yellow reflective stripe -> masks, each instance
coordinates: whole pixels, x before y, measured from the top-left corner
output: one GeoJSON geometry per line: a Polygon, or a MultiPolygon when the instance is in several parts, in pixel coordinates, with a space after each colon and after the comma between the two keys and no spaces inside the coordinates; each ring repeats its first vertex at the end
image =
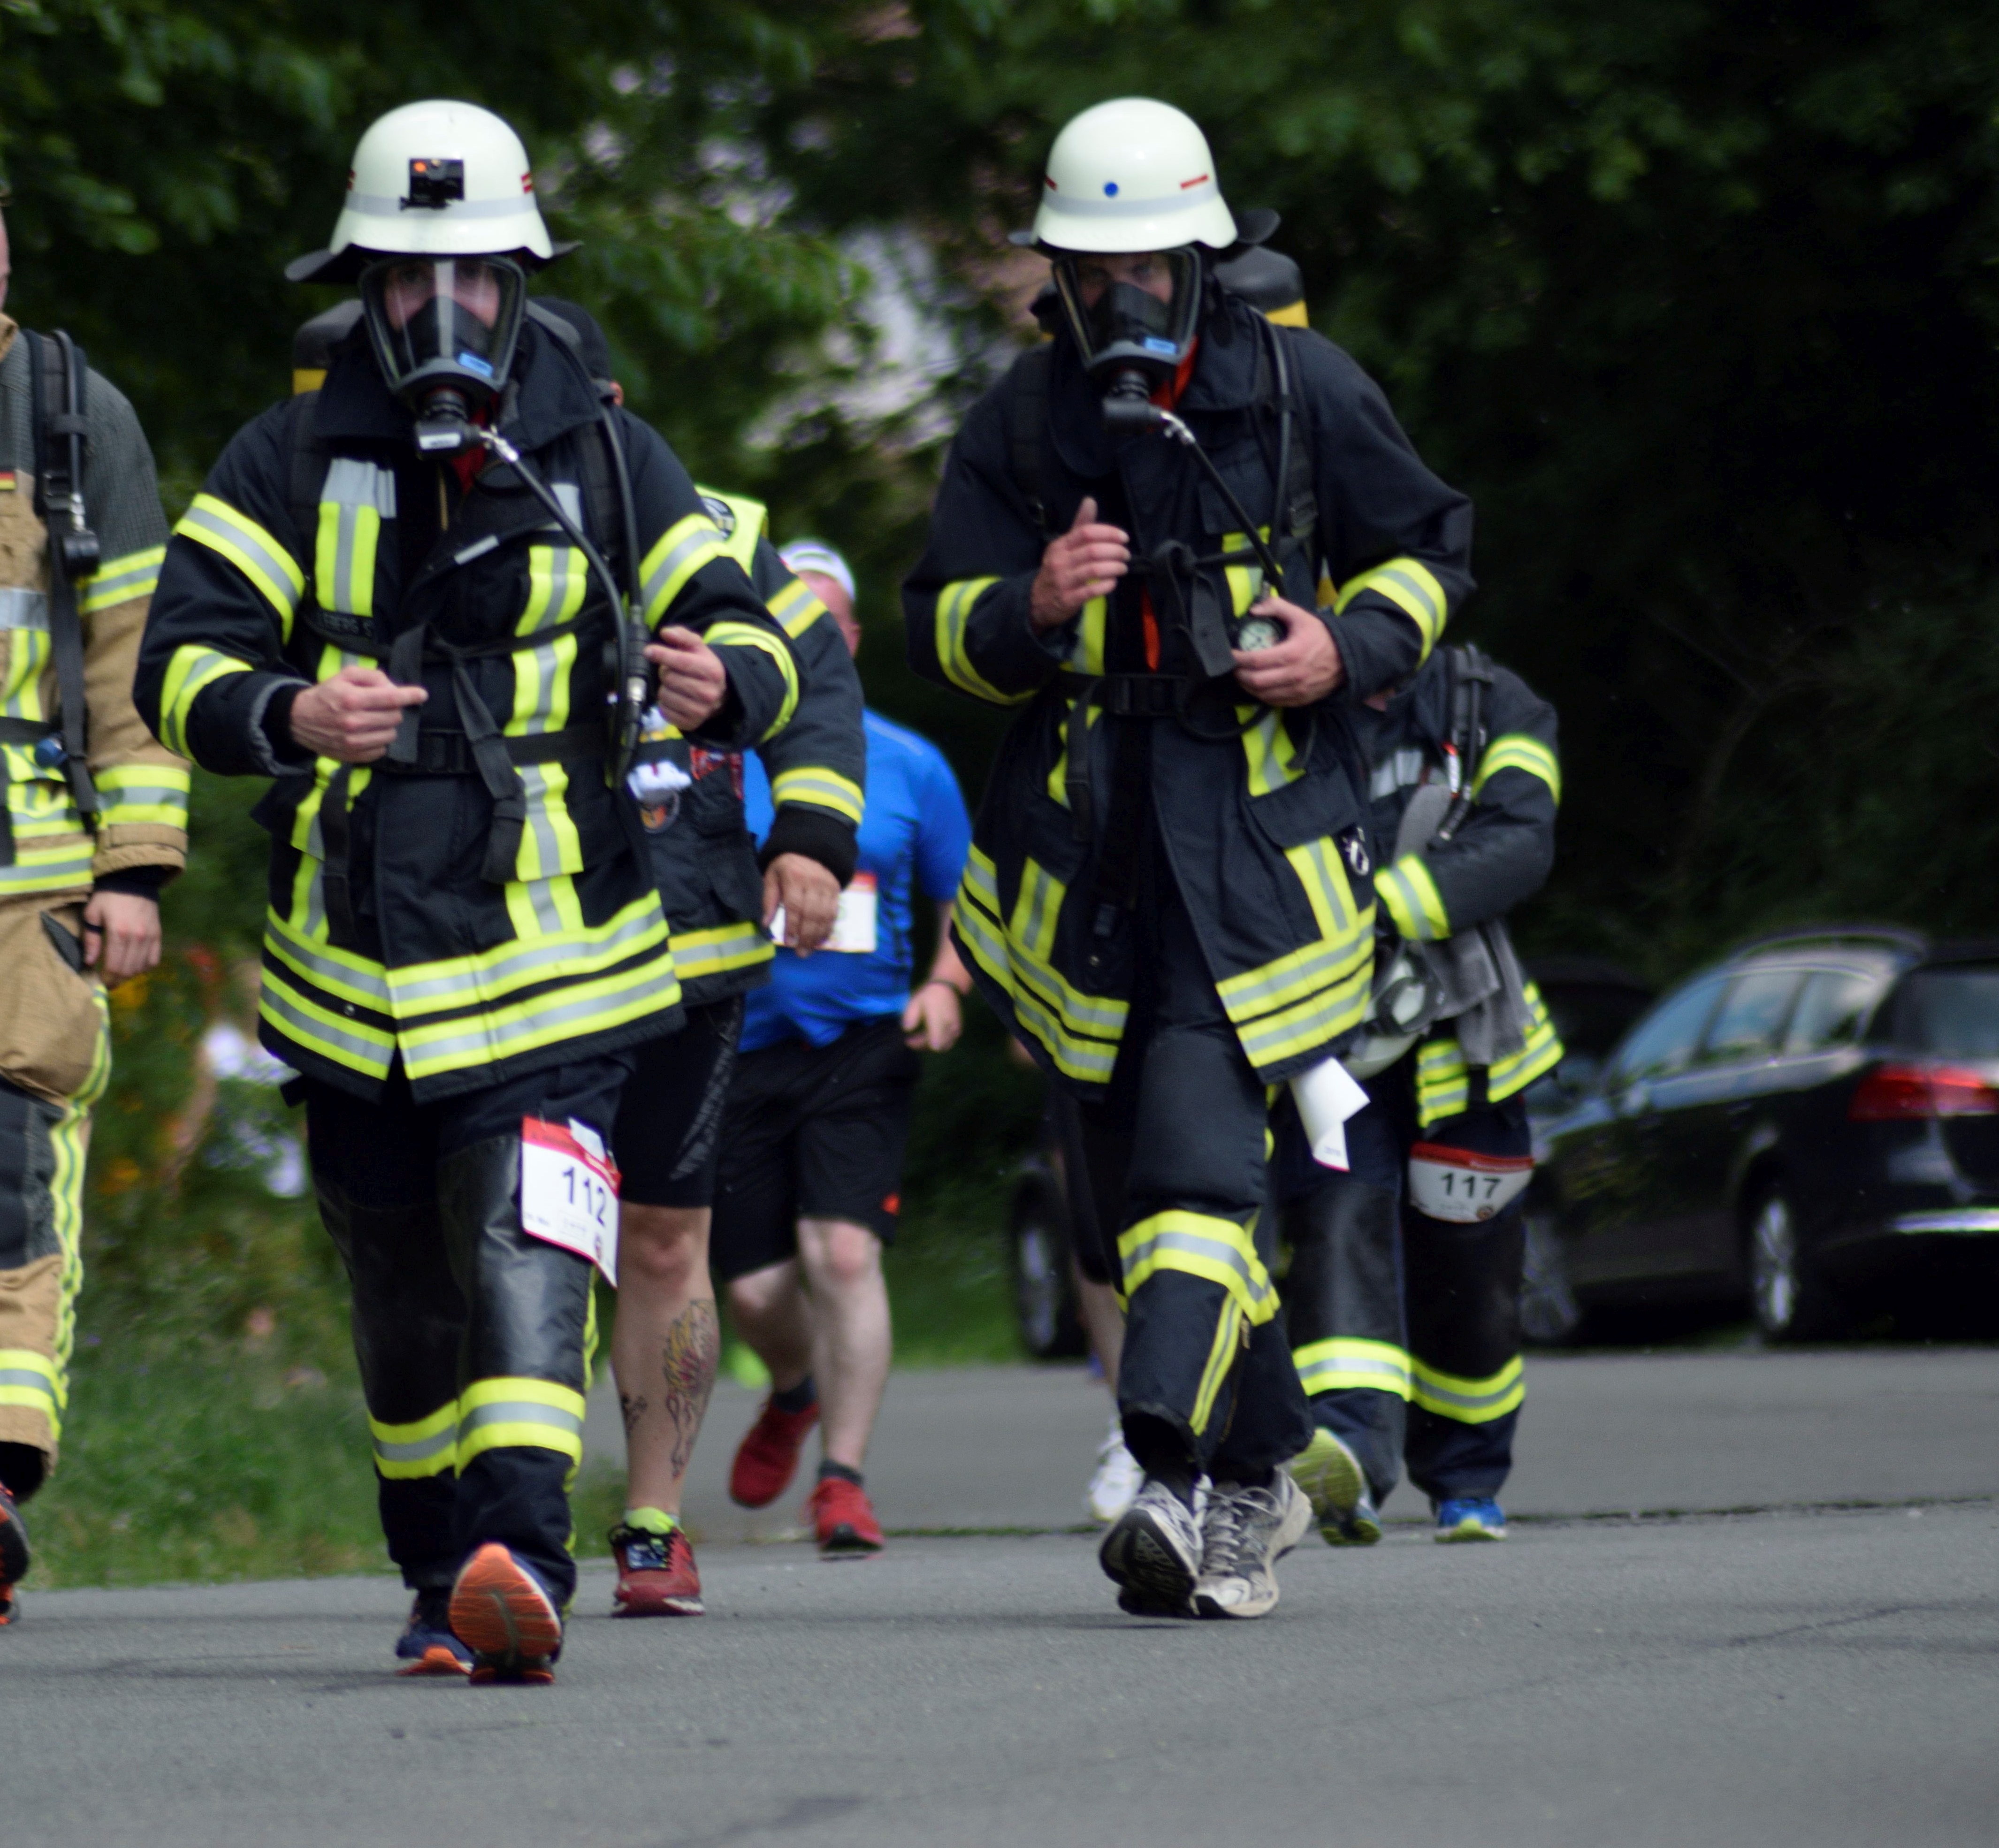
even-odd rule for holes
{"type": "Polygon", "coordinates": [[[805,766],[782,771],[772,779],[771,788],[774,806],[799,802],[829,809],[859,826],[863,820],[864,798],[861,787],[851,779],[826,767],[805,766]]]}
{"type": "Polygon", "coordinates": [[[0,716],[33,720],[45,719],[40,698],[42,679],[51,657],[52,639],[45,627],[40,629],[16,629],[9,633],[9,647],[5,652],[5,697],[0,703],[0,716]]]}
{"type": "Polygon", "coordinates": [[[1329,837],[1323,837],[1285,851],[1285,858],[1301,882],[1322,938],[1338,942],[1346,941],[1357,928],[1351,889],[1339,851],[1329,837]]]}
{"type": "Polygon", "coordinates": [[[188,768],[171,765],[141,764],[109,767],[97,773],[94,779],[102,803],[102,821],[106,826],[150,824],[185,828],[192,778],[188,768]]]}
{"type": "Polygon", "coordinates": [[[1412,1357],[1413,1400],[1420,1408],[1457,1422],[1476,1424],[1492,1421],[1517,1409],[1525,1400],[1524,1371],[1522,1359],[1516,1355],[1497,1372],[1481,1378],[1470,1378],[1446,1373],[1427,1365],[1419,1357],[1412,1357]]]}
{"type": "Polygon", "coordinates": [[[1247,1059],[1260,1070],[1282,1063],[1320,1046],[1362,1023],[1368,1005],[1372,957],[1364,953],[1346,980],[1291,1007],[1238,1026],[1238,1037],[1247,1059]]]}
{"type": "Polygon", "coordinates": [[[259,1002],[259,1015],[282,1035],[329,1061],[375,1080],[386,1077],[396,1051],[394,1037],[385,1030],[344,1016],[296,991],[279,972],[267,966],[263,969],[259,1002]]]}
{"type": "Polygon", "coordinates": [[[1212,1415],[1216,1401],[1242,1344],[1244,1316],[1232,1295],[1223,1302],[1209,1354],[1202,1372],[1189,1421],[1196,1436],[1204,1434],[1212,1415]]]}
{"type": "MultiPolygon", "coordinates": [[[[580,551],[570,546],[532,545],[528,551],[529,591],[523,610],[516,623],[516,633],[523,636],[569,621],[580,611],[588,586],[587,566],[580,551]]],[[[566,723],[566,686],[561,694],[565,716],[549,727],[555,730],[566,723]]],[[[569,641],[573,647],[573,636],[557,639],[569,641]]]]}
{"type": "Polygon", "coordinates": [[[825,605],[800,579],[791,577],[767,601],[767,606],[788,637],[796,642],[816,621],[830,614],[825,605]]]}
{"type": "Polygon", "coordinates": [[[1420,855],[1411,851],[1378,873],[1376,881],[1377,896],[1388,910],[1398,931],[1405,940],[1436,941],[1451,934],[1450,919],[1431,873],[1420,855]]]}
{"type": "MultiPolygon", "coordinates": [[[[1065,808],[1069,806],[1066,787],[1068,772],[1067,739],[1078,702],[1072,699],[1067,701],[1060,734],[1063,744],[1046,780],[1046,790],[1050,798],[1065,808]]],[[[1093,702],[1084,711],[1083,720],[1086,733],[1099,722],[1102,709],[1093,702]]]]}
{"type": "Polygon", "coordinates": [[[218,498],[204,492],[197,495],[175,531],[212,549],[236,567],[266,598],[279,616],[283,637],[289,641],[293,616],[305,591],[305,575],[289,551],[265,528],[218,498]]]}
{"type": "Polygon", "coordinates": [[[191,758],[185,727],[195,702],[201,692],[228,674],[251,672],[250,664],[231,657],[197,645],[184,644],[175,650],[165,677],[161,700],[161,741],[178,756],[191,758]]]}
{"type": "Polygon", "coordinates": [[[79,591],[77,605],[80,614],[92,615],[128,601],[151,595],[155,588],[166,550],[164,544],[103,561],[79,591]]]}
{"type": "Polygon", "coordinates": [[[61,1371],[53,1357],[30,1350],[0,1349],[0,1404],[19,1405],[48,1410],[52,1420],[59,1409],[67,1406],[67,1387],[61,1371]]]}
{"type": "Polygon", "coordinates": [[[393,515],[396,504],[394,475],[370,461],[340,456],[329,464],[319,506],[314,552],[314,591],[324,608],[366,617],[372,616],[376,568],[383,519],[393,515]]]}
{"type": "Polygon", "coordinates": [[[483,952],[390,969],[385,973],[392,1012],[402,1021],[476,1002],[491,1001],[528,984],[601,973],[625,959],[663,945],[668,930],[656,894],[649,891],[601,925],[549,932],[526,941],[501,945],[483,952]]]}
{"type": "MultiPolygon", "coordinates": [[[[1266,709],[1259,719],[1241,736],[1247,765],[1249,793],[1252,798],[1270,793],[1300,778],[1306,767],[1279,712],[1273,709],[1266,709]]],[[[1239,709],[1239,717],[1247,717],[1250,708],[1239,709]]]]}
{"type": "Polygon", "coordinates": [[[646,556],[639,571],[641,602],[646,626],[656,627],[695,573],[728,553],[725,537],[705,513],[688,515],[667,530],[646,556]]]}
{"type": "Polygon", "coordinates": [[[1416,1074],[1416,1095],[1419,1127],[1425,1128],[1444,1118],[1463,1113],[1469,1106],[1469,1074],[1459,1042],[1453,1038],[1427,1042],[1419,1049],[1416,1074]]]}
{"type": "Polygon", "coordinates": [[[1406,1400],[1412,1397],[1411,1361],[1406,1350],[1394,1344],[1365,1340],[1336,1337],[1309,1344],[1294,1350],[1293,1359],[1308,1397],[1335,1390],[1365,1389],[1390,1392],[1406,1400]]]}
{"type": "Polygon", "coordinates": [[[1422,640],[1422,658],[1426,660],[1445,627],[1448,612],[1447,600],[1439,582],[1429,568],[1412,557],[1394,558],[1353,579],[1342,587],[1335,605],[1336,612],[1343,614],[1355,599],[1369,591],[1379,595],[1407,614],[1417,625],[1422,640]]]}
{"type": "Polygon", "coordinates": [[[455,1399],[421,1420],[401,1424],[386,1423],[369,1416],[376,1471],[386,1479],[418,1479],[447,1473],[455,1469],[459,1407],[455,1399]]]}
{"type": "Polygon", "coordinates": [[[1123,1293],[1128,1300],[1151,1276],[1166,1270],[1201,1277],[1227,1289],[1253,1326],[1271,1320],[1277,1309],[1276,1288],[1256,1251],[1251,1231],[1232,1220],[1181,1209],[1171,1209],[1142,1219],[1120,1234],[1119,1243],[1123,1293]]]}
{"type": "MultiPolygon", "coordinates": [[[[1261,568],[1256,563],[1239,563],[1225,567],[1225,573],[1230,590],[1233,615],[1241,616],[1263,595],[1264,588],[1261,568]]],[[[1249,542],[1245,534],[1233,532],[1222,536],[1220,548],[1224,553],[1248,550],[1249,542]]],[[[1268,540],[1268,527],[1259,527],[1259,535],[1268,540]]]]}
{"type": "MultiPolygon", "coordinates": [[[[753,567],[757,543],[764,532],[767,519],[766,504],[746,495],[724,492],[697,484],[696,492],[706,503],[718,503],[727,511],[728,522],[725,538],[727,553],[736,560],[747,575],[753,567]]],[[[723,525],[711,504],[707,511],[720,531],[723,525]]]]}
{"type": "Polygon", "coordinates": [[[774,959],[775,945],[758,922],[743,921],[698,931],[674,931],[670,939],[675,975],[683,984],[719,976],[774,959]]]}
{"type": "Polygon", "coordinates": [[[1471,795],[1476,798],[1491,777],[1502,769],[1519,769],[1539,778],[1547,785],[1558,806],[1561,796],[1561,777],[1557,759],[1551,749],[1539,740],[1526,734],[1511,733],[1494,740],[1486,748],[1471,788],[1471,795]]]}
{"type": "Polygon", "coordinates": [[[1495,1060],[1488,1070],[1488,1101],[1496,1103],[1518,1093],[1561,1062],[1564,1049],[1537,987],[1530,980],[1525,992],[1531,1017],[1523,1048],[1518,1052],[1495,1060]]]}
{"type": "Polygon", "coordinates": [[[14,862],[0,868],[0,897],[28,891],[61,889],[92,884],[94,853],[89,835],[81,831],[80,820],[74,835],[44,846],[18,841],[14,862]]]}
{"type": "Polygon", "coordinates": [[[758,740],[764,741],[781,732],[791,721],[799,702],[800,687],[795,660],[788,647],[777,636],[747,623],[725,620],[714,623],[704,633],[702,640],[717,652],[731,647],[747,647],[764,654],[777,664],[785,690],[778,716],[758,740]]]}
{"type": "Polygon", "coordinates": [[[1072,671],[1091,675],[1100,675],[1105,671],[1107,608],[1106,598],[1100,596],[1089,600],[1080,612],[1069,662],[1072,671]]]}
{"type": "Polygon", "coordinates": [[[461,1470],[479,1454],[496,1448],[529,1447],[553,1450],[580,1462],[585,1407],[584,1396],[571,1389],[542,1379],[504,1377],[479,1380],[467,1389],[459,1400],[457,1465],[461,1470]]]}
{"type": "Polygon", "coordinates": [[[1371,959],[1370,943],[1364,933],[1353,932],[1340,942],[1313,942],[1251,971],[1225,978],[1216,986],[1232,1022],[1239,1024],[1292,1003],[1329,985],[1345,981],[1354,971],[1356,956],[1371,959]]]}
{"type": "Polygon", "coordinates": [[[967,631],[975,605],[986,591],[1000,581],[996,576],[952,582],[944,586],[937,597],[934,619],[934,640],[939,664],[948,680],[961,690],[991,702],[1004,705],[1024,703],[1033,693],[1005,694],[989,683],[973,665],[966,646],[967,631]]]}
{"type": "Polygon", "coordinates": [[[1038,960],[1045,961],[1051,955],[1060,910],[1065,895],[1065,886],[1031,857],[1025,861],[1009,934],[1010,941],[1038,960]]]}

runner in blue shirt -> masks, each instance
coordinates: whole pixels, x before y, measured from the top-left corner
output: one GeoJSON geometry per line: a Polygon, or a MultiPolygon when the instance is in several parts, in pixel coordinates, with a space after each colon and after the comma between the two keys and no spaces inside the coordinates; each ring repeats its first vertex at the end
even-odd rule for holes
{"type": "MultiPolygon", "coordinates": [[[[750,994],[722,1129],[710,1257],[737,1330],[771,1372],[773,1392],[734,1460],[730,1493],[744,1506],[772,1503],[792,1479],[806,1434],[823,1413],[823,1460],[811,1503],[820,1550],[833,1557],[878,1552],[882,1534],[863,1486],[862,1463],[889,1368],[892,1328],[880,1251],[894,1234],[919,1050],[946,1051],[961,1031],[960,1004],[972,984],[949,940],[950,910],[970,842],[970,820],[954,776],[939,751],[923,738],[868,711],[864,714],[868,800],[858,840],[858,870],[844,894],[833,934],[816,953],[778,948],[770,985],[750,994]],[[927,977],[912,990],[913,919],[918,889],[936,907],[938,948],[927,977]]],[[[785,560],[832,612],[852,650],[859,645],[851,571],[832,549],[809,540],[785,549],[785,560]]],[[[767,781],[754,758],[744,760],[749,826],[760,836],[773,815],[767,781]]]]}

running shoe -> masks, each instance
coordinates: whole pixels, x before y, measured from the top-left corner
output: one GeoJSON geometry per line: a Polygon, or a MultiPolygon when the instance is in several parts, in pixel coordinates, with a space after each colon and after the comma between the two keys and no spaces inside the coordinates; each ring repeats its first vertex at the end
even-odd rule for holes
{"type": "Polygon", "coordinates": [[[1207,1491],[1204,1482],[1197,1484],[1192,1509],[1163,1482],[1147,1477],[1131,1504],[1107,1531],[1100,1549],[1100,1562],[1107,1576],[1120,1586],[1119,1607],[1131,1615],[1194,1616],[1193,1593],[1204,1558],[1202,1520],[1207,1491]]]}
{"type": "Polygon", "coordinates": [[[818,1482],[808,1502],[821,1557],[830,1559],[863,1558],[880,1552],[885,1546],[884,1536],[868,1496],[861,1486],[840,1478],[828,1476],[818,1482]]]}
{"type": "Polygon", "coordinates": [[[767,1506],[781,1494],[794,1477],[805,1439],[819,1418],[817,1402],[799,1412],[786,1412],[775,1405],[774,1397],[767,1397],[756,1423],[744,1437],[733,1458],[729,1481],[730,1497],[740,1506],[754,1509],[767,1506]]]}
{"type": "Polygon", "coordinates": [[[0,1483],[0,1627],[18,1621],[20,1607],[14,1588],[28,1572],[31,1558],[27,1529],[17,1504],[4,1483],[0,1483]]]}
{"type": "Polygon", "coordinates": [[[490,1541],[478,1547],[461,1569],[449,1596],[449,1618],[451,1630],[469,1649],[473,1659],[469,1678],[474,1685],[507,1682],[542,1685],[553,1682],[553,1664],[560,1653],[563,1627],[553,1600],[535,1575],[503,1545],[490,1541]]]}
{"type": "Polygon", "coordinates": [[[1437,1520],[1434,1539],[1441,1545],[1502,1541],[1507,1534],[1505,1517],[1498,1503],[1488,1497],[1459,1497],[1433,1503],[1437,1520]]]}
{"type": "Polygon", "coordinates": [[[1256,1618],[1266,1614],[1278,1602],[1279,1591],[1273,1570],[1275,1564],[1295,1547],[1312,1523],[1311,1504],[1290,1475],[1279,1468],[1267,1487],[1216,1482],[1211,1491],[1202,1526],[1203,1556],[1193,1601],[1200,1617],[1212,1618],[1256,1618]]]}
{"type": "Polygon", "coordinates": [[[451,1631],[449,1610],[452,1593],[446,1588],[419,1590],[415,1596],[406,1627],[396,1644],[395,1656],[407,1665],[396,1672],[404,1677],[467,1676],[473,1667],[472,1652],[451,1631]]]}
{"type": "Polygon", "coordinates": [[[1107,1524],[1114,1521],[1131,1505],[1142,1481],[1142,1471],[1124,1442],[1120,1420],[1114,1412],[1108,1433],[1099,1448],[1097,1465],[1085,1493],[1086,1508],[1095,1520],[1107,1524]]]}
{"type": "Polygon", "coordinates": [[[1336,1546],[1372,1545],[1380,1540],[1382,1531],[1378,1513],[1372,1500],[1361,1465],[1348,1446],[1333,1433],[1322,1427],[1316,1430],[1308,1448],[1287,1465],[1290,1475],[1305,1495],[1326,1543],[1336,1546]]]}
{"type": "Polygon", "coordinates": [[[609,1544],[618,1569],[612,1616],[698,1616],[704,1614],[699,1576],[690,1541],[676,1519],[665,1532],[655,1532],[622,1524],[610,1532],[609,1544]]]}

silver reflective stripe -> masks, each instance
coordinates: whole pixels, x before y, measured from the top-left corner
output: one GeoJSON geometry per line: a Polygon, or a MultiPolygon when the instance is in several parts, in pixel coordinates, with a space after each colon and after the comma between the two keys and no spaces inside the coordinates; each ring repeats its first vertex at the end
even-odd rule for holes
{"type": "Polygon", "coordinates": [[[658,595],[687,560],[704,549],[724,546],[724,536],[713,525],[700,525],[681,540],[646,576],[641,588],[642,604],[649,610],[658,595]]]}
{"type": "MultiPolygon", "coordinates": [[[[585,995],[558,1004],[538,1005],[530,1017],[508,1025],[468,1022],[468,1031],[424,1038],[412,1055],[429,1070],[463,1056],[486,1049],[496,1057],[504,1056],[511,1040],[570,1025],[582,1026],[604,1014],[625,1006],[629,990],[608,996],[585,995]]],[[[659,978],[662,986],[673,979],[673,966],[669,955],[659,978]]]]}
{"type": "MultiPolygon", "coordinates": [[[[454,220],[471,219],[504,219],[519,217],[534,209],[532,201],[509,196],[484,200],[454,199],[442,207],[416,207],[420,224],[448,224],[454,220]],[[427,217],[435,211],[435,220],[427,217]]],[[[365,217],[385,218],[395,225],[409,208],[407,201],[393,196],[362,195],[350,192],[344,201],[346,209],[365,217]]],[[[441,255],[436,261],[449,260],[441,255]]]]}
{"type": "Polygon", "coordinates": [[[1425,754],[1419,747],[1404,747],[1376,765],[1370,783],[1370,796],[1377,801],[1393,796],[1403,789],[1415,786],[1422,782],[1426,766],[1425,754]]]}
{"type": "Polygon", "coordinates": [[[393,1038],[385,1034],[378,1038],[364,1036],[310,1016],[294,1005],[275,983],[267,980],[262,986],[260,1004],[307,1041],[315,1040],[341,1047],[363,1068],[386,1072],[394,1050],[393,1038]]]}
{"type": "Polygon", "coordinates": [[[372,1444],[376,1455],[386,1461],[407,1462],[422,1461],[456,1453],[457,1433],[453,1427],[447,1425],[442,1431],[427,1438],[407,1442],[387,1442],[377,1437],[372,1444]]]}
{"type": "Polygon", "coordinates": [[[1499,1377],[1503,1383],[1484,1392],[1465,1394],[1439,1385],[1434,1376],[1418,1368],[1414,1373],[1414,1383],[1419,1399],[1468,1412],[1491,1409],[1522,1389],[1523,1375],[1517,1364],[1499,1377]]]}
{"type": "Polygon", "coordinates": [[[322,493],[322,500],[345,507],[372,507],[384,520],[397,515],[396,484],[394,474],[366,459],[336,457],[329,466],[322,493]]]}
{"type": "Polygon", "coordinates": [[[1151,1235],[1144,1243],[1122,1254],[1127,1274],[1162,1252],[1173,1251],[1207,1259],[1229,1268],[1242,1280],[1245,1299],[1258,1304],[1269,1297],[1271,1288],[1266,1281],[1259,1285],[1242,1252],[1228,1242],[1183,1229],[1166,1229],[1151,1235]]]}
{"type": "Polygon", "coordinates": [[[1298,1366],[1299,1376],[1309,1392],[1315,1382],[1325,1377],[1340,1376],[1349,1384],[1357,1375],[1383,1381],[1382,1389],[1394,1392],[1405,1397],[1408,1396],[1411,1375],[1408,1368],[1378,1358],[1344,1356],[1325,1357],[1298,1366]]]}
{"type": "Polygon", "coordinates": [[[616,959],[613,953],[637,945],[658,930],[658,913],[644,907],[635,907],[632,915],[613,933],[581,941],[559,941],[525,945],[515,952],[495,958],[477,969],[419,979],[407,970],[389,973],[390,993],[399,1015],[423,1004],[437,1006],[496,995],[543,970],[585,955],[601,958],[605,968],[616,959]]]}
{"type": "Polygon", "coordinates": [[[500,542],[497,536],[490,535],[462,549],[454,555],[454,563],[463,565],[497,548],[500,542]]]}
{"type": "Polygon", "coordinates": [[[1891,1222],[1892,1230],[1902,1234],[1921,1234],[1929,1233],[1980,1235],[1999,1233],[1999,1208],[1979,1208],[1900,1215],[1891,1222]]]}
{"type": "Polygon", "coordinates": [[[1322,945],[1312,954],[1278,972],[1256,979],[1232,978],[1221,985],[1221,991],[1232,1019],[1252,1014],[1286,991],[1305,990],[1339,973],[1339,965],[1353,959],[1353,948],[1322,945]]]}
{"type": "Polygon", "coordinates": [[[570,521],[580,529],[583,525],[583,507],[580,488],[574,483],[557,480],[550,484],[555,498],[570,521]]]}
{"type": "Polygon", "coordinates": [[[56,1398],[55,1387],[48,1376],[38,1371],[24,1369],[0,1368],[0,1388],[23,1388],[42,1393],[54,1402],[56,1398]]]}
{"type": "Polygon", "coordinates": [[[44,591],[21,588],[0,588],[0,630],[35,630],[46,632],[49,626],[48,598],[44,591]]]}
{"type": "Polygon", "coordinates": [[[541,1424],[580,1437],[584,1420],[576,1414],[538,1402],[503,1402],[482,1405],[463,1415],[459,1429],[461,1434],[492,1424],[510,1423],[541,1424]]]}
{"type": "MultiPolygon", "coordinates": [[[[391,1011],[391,993],[387,983],[378,969],[356,969],[317,952],[312,945],[302,940],[289,928],[273,931],[282,959],[296,964],[304,975],[331,986],[338,984],[366,997],[376,1011],[386,1014],[391,1011]]],[[[313,829],[316,837],[319,819],[315,816],[313,829]]]]}

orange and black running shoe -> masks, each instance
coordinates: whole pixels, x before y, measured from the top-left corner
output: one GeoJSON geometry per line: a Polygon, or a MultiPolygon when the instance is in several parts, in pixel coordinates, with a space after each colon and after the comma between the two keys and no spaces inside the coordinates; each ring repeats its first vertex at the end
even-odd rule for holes
{"type": "Polygon", "coordinates": [[[467,1676],[473,1666],[471,1651],[452,1632],[449,1618],[450,1592],[446,1589],[420,1590],[416,1593],[405,1629],[396,1643],[395,1656],[406,1665],[396,1672],[404,1677],[467,1676]]]}
{"type": "Polygon", "coordinates": [[[500,1543],[490,1542],[479,1546],[462,1568],[449,1596],[449,1628],[472,1653],[470,1680],[474,1685],[510,1683],[544,1685],[553,1682],[553,1665],[560,1650],[563,1621],[553,1600],[535,1575],[500,1543]]]}

